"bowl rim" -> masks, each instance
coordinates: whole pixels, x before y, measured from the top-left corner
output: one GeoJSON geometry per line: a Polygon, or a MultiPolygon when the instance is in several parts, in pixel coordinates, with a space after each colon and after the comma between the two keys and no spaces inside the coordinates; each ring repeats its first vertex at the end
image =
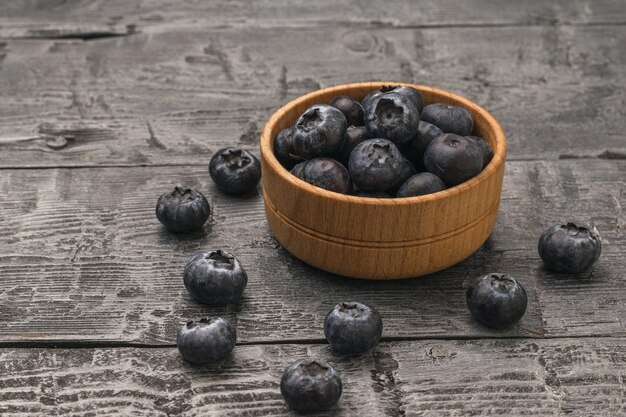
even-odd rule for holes
{"type": "Polygon", "coordinates": [[[476,186],[485,178],[495,173],[505,161],[507,144],[504,132],[498,121],[486,110],[474,102],[464,97],[443,89],[412,83],[389,81],[369,81],[335,85],[307,93],[285,104],[275,111],[265,124],[262,131],[260,141],[260,150],[262,159],[267,165],[271,169],[285,181],[306,192],[330,199],[339,200],[349,203],[357,203],[366,205],[387,206],[412,205],[446,199],[446,198],[465,191],[476,186]],[[284,115],[303,103],[320,96],[335,92],[339,95],[346,94],[347,90],[369,88],[373,90],[390,85],[408,86],[431,93],[446,96],[458,102],[463,106],[471,109],[483,117],[494,132],[497,145],[492,160],[479,174],[469,180],[457,185],[438,192],[419,196],[396,198],[378,198],[362,197],[338,193],[317,187],[302,180],[293,175],[280,164],[273,151],[272,140],[269,133],[284,115]]]}

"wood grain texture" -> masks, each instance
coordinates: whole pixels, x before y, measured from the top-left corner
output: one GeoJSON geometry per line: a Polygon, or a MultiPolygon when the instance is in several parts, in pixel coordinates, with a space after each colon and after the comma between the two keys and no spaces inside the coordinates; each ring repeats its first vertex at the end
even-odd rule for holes
{"type": "Polygon", "coordinates": [[[475,103],[446,91],[413,84],[407,84],[420,91],[425,105],[443,102],[463,107],[471,113],[474,121],[474,134],[485,139],[493,151],[492,161],[478,175],[462,184],[439,193],[408,199],[372,199],[343,195],[327,191],[299,180],[287,172],[274,155],[275,137],[285,128],[293,125],[305,110],[316,103],[329,102],[336,96],[350,96],[360,101],[368,94],[389,84],[368,82],[342,85],[313,92],[289,103],[272,115],[262,132],[260,148],[263,174],[263,191],[266,215],[269,227],[275,237],[287,250],[300,259],[322,270],[354,278],[393,279],[416,277],[440,271],[461,261],[476,251],[487,239],[495,225],[503,180],[506,151],[506,139],[502,128],[490,114],[475,103]]]}
{"type": "Polygon", "coordinates": [[[78,39],[8,40],[0,42],[0,167],[203,164],[220,146],[235,145],[256,149],[260,131],[269,116],[286,101],[321,87],[362,80],[395,79],[440,87],[464,95],[489,110],[501,122],[509,139],[509,154],[511,159],[586,157],[625,158],[626,152],[623,137],[626,126],[622,103],[626,100],[626,61],[620,45],[626,44],[626,32],[619,26],[583,27],[541,26],[533,27],[508,27],[423,29],[365,28],[355,27],[299,29],[281,28],[182,29],[178,31],[118,37],[87,42],[78,39]]]}
{"type": "Polygon", "coordinates": [[[279,246],[268,230],[260,194],[237,199],[220,193],[214,188],[205,167],[180,167],[20,170],[0,170],[0,190],[4,196],[0,213],[0,340],[4,342],[67,341],[121,341],[148,344],[173,343],[176,331],[187,320],[207,315],[224,315],[236,321],[241,341],[323,340],[322,326],[324,314],[336,302],[354,299],[376,306],[385,318],[385,337],[459,337],[624,335],[626,307],[624,182],[626,161],[583,159],[579,160],[507,162],[500,212],[494,232],[483,248],[463,263],[433,276],[401,282],[374,283],[336,277],[303,264],[279,246]],[[193,302],[181,282],[184,263],[194,252],[214,248],[225,248],[240,258],[249,275],[249,284],[239,305],[217,309],[193,302]],[[520,325],[505,332],[492,332],[472,322],[465,305],[464,289],[475,277],[493,271],[507,272],[520,279],[529,293],[529,310],[520,325]],[[536,251],[537,240],[542,231],[554,223],[572,221],[597,227],[604,239],[603,255],[594,269],[577,277],[545,272],[536,251]],[[157,198],[176,184],[193,186],[207,195],[214,211],[206,234],[179,236],[164,231],[153,213],[157,198]]]}
{"type": "Polygon", "coordinates": [[[287,409],[280,394],[279,383],[283,369],[293,360],[305,356],[321,358],[331,363],[342,376],[344,391],[337,408],[331,412],[317,415],[354,416],[457,416],[526,415],[537,416],[558,415],[585,416],[602,414],[615,416],[624,414],[624,371],[626,367],[626,340],[621,338],[593,339],[467,341],[425,341],[384,343],[367,355],[347,357],[334,354],[327,345],[291,345],[237,346],[230,357],[220,363],[204,367],[193,367],[183,362],[175,348],[143,349],[30,349],[0,350],[1,387],[0,412],[3,416],[61,415],[68,416],[105,415],[188,416],[274,416],[297,415],[287,409]]]}

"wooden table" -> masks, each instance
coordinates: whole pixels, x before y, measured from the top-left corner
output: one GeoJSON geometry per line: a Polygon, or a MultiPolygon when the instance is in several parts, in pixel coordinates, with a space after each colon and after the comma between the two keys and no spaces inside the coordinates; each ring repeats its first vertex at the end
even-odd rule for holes
{"type": "Polygon", "coordinates": [[[622,0],[517,1],[499,5],[489,0],[458,1],[292,0],[237,1],[35,0],[0,3],[0,415],[45,415],[256,416],[289,414],[278,389],[283,367],[300,356],[315,355],[333,363],[342,375],[345,389],[336,416],[591,415],[616,416],[626,414],[626,246],[625,242],[626,116],[626,2],[622,0]],[[208,177],[207,164],[214,151],[229,144],[256,151],[261,127],[275,108],[308,91],[344,82],[380,79],[406,81],[436,86],[463,94],[493,112],[508,134],[509,151],[499,219],[492,236],[480,250],[461,264],[432,276],[398,282],[367,282],[336,277],[307,266],[282,249],[267,229],[261,197],[235,198],[220,193],[208,177]],[[235,306],[211,309],[191,300],[182,283],[182,268],[193,252],[213,248],[229,249],[240,258],[251,277],[242,302],[235,306]],[[492,331],[473,322],[465,306],[464,291],[473,278],[496,270],[518,277],[529,293],[529,308],[521,323],[506,331],[492,331]],[[543,268],[536,249],[539,234],[550,225],[571,220],[597,227],[604,240],[603,256],[593,269],[577,276],[551,273],[543,268]],[[358,300],[375,306],[384,318],[384,340],[373,353],[351,359],[330,352],[323,335],[323,314],[341,300],[358,300]],[[175,347],[175,333],[185,321],[209,315],[226,316],[237,325],[238,344],[231,358],[215,366],[192,367],[182,361],[175,347]],[[204,191],[214,210],[206,233],[180,237],[166,232],[153,215],[157,197],[179,183],[204,191]]]}

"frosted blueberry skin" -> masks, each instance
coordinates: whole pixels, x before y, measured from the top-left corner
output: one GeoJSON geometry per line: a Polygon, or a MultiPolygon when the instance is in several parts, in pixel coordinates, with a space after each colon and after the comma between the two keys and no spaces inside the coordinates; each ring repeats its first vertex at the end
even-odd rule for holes
{"type": "Polygon", "coordinates": [[[483,170],[489,163],[493,157],[493,152],[491,147],[486,140],[480,137],[476,136],[467,136],[467,138],[473,140],[479,147],[483,155],[483,170]]]}
{"type": "Polygon", "coordinates": [[[217,361],[226,357],[234,348],[236,341],[236,330],[228,320],[221,318],[208,319],[204,318],[196,322],[191,320],[179,330],[176,342],[179,352],[186,361],[196,365],[202,365],[217,361]]]}
{"type": "Polygon", "coordinates": [[[312,159],[306,162],[302,169],[300,177],[303,181],[324,189],[344,194],[350,194],[352,191],[352,182],[348,170],[340,163],[334,159],[321,157],[312,159]]]}
{"type": "Polygon", "coordinates": [[[419,111],[413,101],[409,97],[394,93],[385,93],[371,100],[368,106],[365,110],[365,125],[371,138],[382,138],[387,139],[393,142],[397,145],[405,144],[415,137],[418,128],[420,117],[419,111]]]}
{"type": "Polygon", "coordinates": [[[388,86],[383,86],[379,89],[371,92],[363,99],[361,103],[365,110],[373,100],[385,94],[392,93],[396,93],[406,97],[414,103],[420,114],[423,110],[424,106],[423,96],[419,91],[411,87],[405,86],[397,86],[392,85],[388,86]]]}
{"type": "Polygon", "coordinates": [[[302,161],[295,165],[290,171],[291,174],[300,179],[302,179],[302,171],[304,167],[307,163],[309,161],[302,161]]]}
{"type": "Polygon", "coordinates": [[[340,377],[336,371],[327,363],[317,360],[305,358],[297,360],[288,366],[283,373],[280,384],[281,393],[285,401],[291,408],[301,412],[312,412],[328,410],[337,404],[342,394],[342,382],[340,377]]]}
{"type": "Polygon", "coordinates": [[[366,140],[355,147],[350,156],[348,164],[350,174],[354,182],[360,189],[367,190],[371,190],[386,191],[396,186],[398,179],[402,172],[405,159],[395,144],[389,140],[377,138],[366,140]]]}
{"type": "Polygon", "coordinates": [[[274,154],[283,167],[289,170],[299,162],[295,157],[295,150],[293,146],[293,128],[287,128],[279,132],[274,143],[274,154]]]}
{"type": "Polygon", "coordinates": [[[474,281],[467,291],[466,296],[467,304],[471,314],[480,322],[488,327],[495,328],[500,328],[512,325],[520,320],[526,312],[527,304],[527,295],[521,284],[514,278],[504,274],[498,273],[491,273],[481,277],[474,281]]]}
{"type": "Polygon", "coordinates": [[[159,221],[169,230],[176,233],[182,233],[200,230],[209,217],[210,213],[210,207],[208,202],[202,193],[194,189],[186,187],[175,187],[173,191],[160,196],[157,202],[156,209],[156,215],[159,221]]]}
{"type": "Polygon", "coordinates": [[[356,302],[342,302],[333,307],[327,314],[325,318],[324,331],[326,339],[332,348],[339,353],[350,354],[359,354],[367,352],[376,346],[381,338],[383,325],[381,316],[375,309],[364,304],[356,302]]]}
{"type": "Polygon", "coordinates": [[[183,278],[185,287],[194,298],[203,303],[218,306],[233,303],[239,300],[247,284],[248,279],[247,274],[237,258],[223,250],[198,253],[189,259],[184,269],[183,278]]]}
{"type": "Polygon", "coordinates": [[[214,154],[209,164],[209,172],[212,179],[218,188],[223,192],[236,195],[247,193],[255,189],[261,178],[261,166],[259,160],[248,151],[234,147],[222,148],[214,154]]]}
{"type": "Polygon", "coordinates": [[[438,176],[447,186],[451,187],[466,181],[474,177],[482,170],[483,164],[483,155],[481,150],[473,140],[453,134],[444,134],[434,139],[428,147],[424,156],[424,165],[426,170],[438,176]]]}
{"type": "Polygon", "coordinates": [[[304,159],[309,159],[324,156],[335,155],[339,153],[344,145],[347,126],[347,122],[345,117],[342,112],[334,107],[320,104],[321,105],[313,105],[302,114],[295,123],[293,133],[294,149],[297,155],[304,159]]]}
{"type": "Polygon", "coordinates": [[[473,119],[469,111],[461,107],[443,103],[434,103],[425,107],[421,116],[421,120],[432,124],[438,127],[445,133],[451,133],[463,136],[471,135],[474,125],[473,119]]]}
{"type": "Polygon", "coordinates": [[[347,166],[350,155],[352,151],[357,145],[370,138],[366,128],[363,126],[349,126],[346,132],[346,141],[339,155],[339,159],[343,164],[347,166]]]}
{"type": "Polygon", "coordinates": [[[347,126],[363,126],[364,116],[364,112],[363,108],[359,102],[350,97],[346,96],[337,96],[331,100],[329,105],[336,108],[341,111],[344,115],[347,122],[347,126]]]}
{"type": "Polygon", "coordinates": [[[599,259],[602,249],[602,245],[599,236],[592,231],[584,227],[580,227],[573,223],[568,223],[565,225],[556,225],[544,231],[539,239],[538,248],[539,254],[545,265],[549,269],[558,272],[578,273],[590,267],[599,259]]]}
{"type": "Polygon", "coordinates": [[[427,172],[423,172],[415,175],[406,180],[400,187],[396,195],[397,198],[409,197],[425,195],[444,190],[446,187],[442,180],[434,174],[427,172]]]}

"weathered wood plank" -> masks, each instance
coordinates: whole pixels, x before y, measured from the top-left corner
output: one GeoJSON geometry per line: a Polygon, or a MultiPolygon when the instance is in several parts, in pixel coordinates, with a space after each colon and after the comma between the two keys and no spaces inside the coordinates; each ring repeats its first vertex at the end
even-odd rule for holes
{"type": "Polygon", "coordinates": [[[339,2],[330,0],[306,1],[258,1],[241,3],[223,0],[192,2],[121,0],[90,0],[69,2],[43,1],[13,1],[0,3],[0,37],[21,37],[40,38],[65,36],[90,38],[94,33],[102,35],[109,32],[113,35],[127,32],[125,28],[132,28],[132,32],[154,33],[189,28],[246,28],[273,27],[384,26],[401,27],[462,25],[541,25],[572,24],[577,25],[626,23],[626,13],[621,1],[601,0],[558,0],[549,2],[519,1],[501,8],[489,0],[473,0],[461,2],[450,0],[443,1],[429,0],[414,2],[391,0],[383,3],[372,0],[351,0],[339,2]]]}
{"type": "Polygon", "coordinates": [[[620,27],[546,27],[418,29],[384,29],[332,28],[303,30],[271,29],[185,30],[175,33],[147,34],[88,42],[77,40],[10,40],[0,43],[0,167],[203,164],[217,148],[234,144],[254,149],[264,122],[283,102],[314,89],[344,82],[378,79],[394,79],[434,85],[467,95],[494,113],[507,131],[512,159],[605,156],[626,157],[626,147],[623,137],[626,126],[622,103],[626,100],[626,57],[619,45],[626,44],[626,32],[620,27]]]}
{"type": "Polygon", "coordinates": [[[321,358],[331,363],[342,376],[344,392],[335,412],[323,415],[409,416],[570,415],[574,416],[619,415],[624,412],[624,371],[626,367],[626,339],[565,339],[549,341],[508,340],[492,341],[426,341],[383,343],[374,352],[358,357],[346,357],[335,354],[325,345],[287,345],[237,346],[230,358],[212,366],[192,367],[183,362],[175,348],[143,349],[0,349],[1,388],[0,413],[4,416],[45,415],[83,416],[87,415],[226,416],[296,415],[287,409],[280,394],[279,381],[284,367],[297,358],[307,356],[321,358]]]}
{"type": "Polygon", "coordinates": [[[4,197],[0,215],[0,341],[122,341],[140,343],[171,343],[180,325],[189,319],[207,315],[224,314],[237,322],[241,341],[323,340],[323,316],[334,303],[353,298],[376,306],[384,316],[386,337],[456,337],[625,335],[626,263],[624,196],[626,161],[584,160],[508,162],[498,223],[486,246],[460,265],[426,278],[397,282],[369,282],[339,278],[307,266],[283,250],[271,236],[265,220],[261,197],[233,198],[217,192],[204,167],[171,167],[23,170],[0,170],[0,190],[4,197]],[[193,302],[182,284],[182,268],[193,252],[213,248],[226,248],[239,256],[249,274],[249,284],[239,305],[215,309],[193,302]],[[492,332],[471,321],[464,300],[465,287],[477,276],[493,271],[507,272],[522,280],[531,298],[527,314],[519,325],[504,332],[492,332]],[[593,271],[574,277],[544,271],[536,249],[538,235],[551,224],[573,220],[598,227],[606,241],[602,257],[593,271]],[[187,184],[205,192],[214,210],[206,234],[179,236],[166,232],[153,215],[157,197],[177,184],[187,184]]]}

